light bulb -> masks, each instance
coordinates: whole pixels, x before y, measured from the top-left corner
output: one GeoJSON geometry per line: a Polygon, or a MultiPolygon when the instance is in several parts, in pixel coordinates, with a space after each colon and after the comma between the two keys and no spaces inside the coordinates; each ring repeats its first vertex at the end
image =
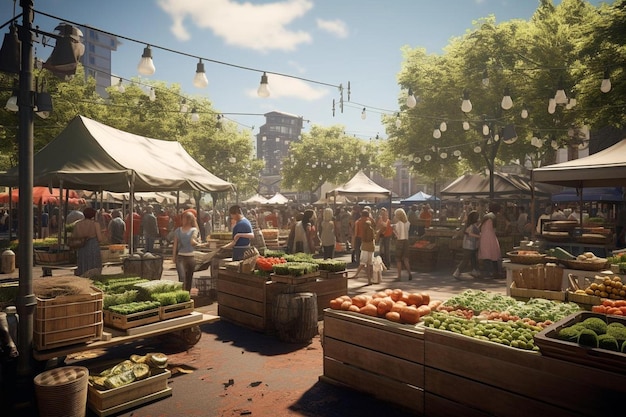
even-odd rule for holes
{"type": "Polygon", "coordinates": [[[472,104],[469,98],[469,93],[466,89],[464,92],[463,99],[461,106],[461,110],[465,113],[467,113],[471,112],[472,108],[472,104]]]}
{"type": "Polygon", "coordinates": [[[7,101],[5,107],[5,109],[10,111],[15,112],[19,111],[19,107],[17,103],[17,95],[12,95],[7,101]]]}
{"type": "Polygon", "coordinates": [[[568,100],[566,94],[564,90],[560,89],[555,93],[555,97],[554,97],[556,104],[562,105],[567,103],[568,100]]]}
{"type": "Polygon", "coordinates": [[[608,78],[608,74],[606,74],[604,79],[602,80],[600,90],[604,93],[608,93],[611,89],[612,87],[610,78],[608,78]]]}
{"type": "Polygon", "coordinates": [[[474,149],[473,149],[475,153],[481,153],[482,149],[480,146],[475,146],[474,149]]]}
{"type": "Polygon", "coordinates": [[[362,112],[361,113],[361,119],[364,120],[365,120],[367,116],[366,113],[366,108],[363,108],[362,112]]]}
{"type": "Polygon", "coordinates": [[[152,59],[152,55],[150,46],[148,46],[145,48],[137,68],[139,73],[143,75],[149,76],[154,74],[156,70],[152,59]]]}
{"type": "Polygon", "coordinates": [[[455,150],[453,153],[454,156],[457,157],[461,156],[461,151],[459,150],[455,150]]]}
{"type": "Polygon", "coordinates": [[[490,83],[490,82],[487,69],[486,68],[483,72],[483,77],[481,82],[483,86],[484,87],[488,87],[490,83]]]}
{"type": "Polygon", "coordinates": [[[433,138],[437,139],[441,138],[441,132],[439,128],[435,128],[433,132],[433,138]]]}
{"type": "Polygon", "coordinates": [[[153,102],[156,100],[156,96],[155,89],[153,88],[151,88],[149,94],[149,100],[153,102]]]}
{"type": "Polygon", "coordinates": [[[415,157],[414,160],[415,163],[419,163],[421,162],[421,158],[419,157],[415,157]]]}
{"type": "Polygon", "coordinates": [[[413,93],[411,88],[409,88],[406,103],[407,107],[412,108],[416,107],[417,101],[413,93]]]}
{"type": "Polygon", "coordinates": [[[548,113],[550,114],[554,114],[556,110],[556,101],[554,98],[550,98],[549,100],[548,109],[548,113]]]}
{"type": "Polygon", "coordinates": [[[190,119],[192,123],[196,123],[199,122],[200,119],[199,114],[198,114],[196,109],[194,108],[193,107],[191,117],[190,119]]]}
{"type": "Polygon", "coordinates": [[[470,128],[470,123],[467,121],[463,121],[462,127],[463,125],[463,130],[468,131],[470,128]]]}
{"type": "Polygon", "coordinates": [[[484,124],[482,128],[482,132],[484,136],[485,136],[489,135],[490,131],[489,126],[486,124],[484,124]]]}
{"type": "Polygon", "coordinates": [[[401,120],[399,116],[398,116],[395,121],[395,124],[396,128],[400,128],[401,126],[401,120]]]}
{"type": "Polygon", "coordinates": [[[501,104],[502,109],[507,110],[508,110],[513,107],[513,102],[511,96],[510,97],[510,92],[508,88],[507,87],[504,91],[504,95],[502,99],[501,104]]]}
{"type": "Polygon", "coordinates": [[[265,71],[261,77],[261,79],[260,84],[258,88],[257,93],[259,97],[266,98],[270,96],[270,91],[268,83],[268,77],[265,71]]]}
{"type": "Polygon", "coordinates": [[[424,160],[426,161],[430,161],[431,159],[431,155],[428,154],[424,156],[424,160]]]}
{"type": "Polygon", "coordinates": [[[37,116],[38,116],[43,119],[47,119],[49,117],[50,113],[49,111],[43,111],[41,112],[36,112],[37,116]]]}
{"type": "Polygon", "coordinates": [[[523,120],[524,119],[528,118],[528,116],[529,114],[527,109],[525,108],[523,108],[521,112],[521,116],[523,120]]]}
{"type": "Polygon", "coordinates": [[[207,87],[209,83],[205,73],[204,64],[200,59],[200,62],[198,62],[196,72],[193,81],[194,86],[198,88],[205,88],[207,87]]]}
{"type": "Polygon", "coordinates": [[[441,132],[443,132],[447,131],[447,124],[444,120],[443,123],[442,121],[439,128],[441,132]]]}
{"type": "Polygon", "coordinates": [[[442,159],[446,159],[448,156],[449,155],[445,152],[443,152],[440,154],[440,158],[442,159]]]}
{"type": "Polygon", "coordinates": [[[118,83],[117,88],[118,92],[123,93],[125,92],[125,87],[122,82],[122,78],[120,78],[118,83]]]}
{"type": "Polygon", "coordinates": [[[187,103],[185,99],[183,99],[180,106],[180,113],[187,113],[188,111],[188,107],[187,103]]]}

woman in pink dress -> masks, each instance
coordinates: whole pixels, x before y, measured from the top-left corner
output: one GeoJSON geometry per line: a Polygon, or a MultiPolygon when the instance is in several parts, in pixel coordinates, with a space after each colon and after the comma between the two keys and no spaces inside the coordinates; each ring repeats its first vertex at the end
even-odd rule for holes
{"type": "Polygon", "coordinates": [[[486,272],[482,274],[486,278],[497,278],[501,277],[500,265],[502,257],[499,242],[496,235],[496,214],[501,210],[501,206],[497,203],[489,203],[489,212],[483,216],[480,228],[480,234],[478,259],[482,261],[483,267],[486,272]]]}

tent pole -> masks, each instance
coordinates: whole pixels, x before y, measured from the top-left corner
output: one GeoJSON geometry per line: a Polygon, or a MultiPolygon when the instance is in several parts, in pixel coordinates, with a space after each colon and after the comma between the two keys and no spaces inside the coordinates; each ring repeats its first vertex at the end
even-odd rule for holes
{"type": "Polygon", "coordinates": [[[129,242],[129,253],[134,254],[136,249],[134,246],[134,188],[134,177],[132,182],[131,180],[129,196],[130,197],[129,206],[129,228],[130,228],[128,236],[130,237],[129,242]]]}

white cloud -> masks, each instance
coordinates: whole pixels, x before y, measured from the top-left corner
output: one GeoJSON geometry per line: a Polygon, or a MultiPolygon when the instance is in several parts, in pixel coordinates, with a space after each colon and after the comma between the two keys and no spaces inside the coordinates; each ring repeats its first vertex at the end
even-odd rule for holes
{"type": "Polygon", "coordinates": [[[301,66],[298,62],[291,60],[290,60],[287,62],[289,66],[295,69],[298,73],[303,74],[307,72],[305,67],[301,66]]]}
{"type": "Polygon", "coordinates": [[[286,0],[263,4],[241,3],[234,0],[159,0],[159,5],[173,20],[171,28],[172,33],[180,40],[190,40],[190,35],[184,23],[188,19],[199,28],[212,30],[216,36],[223,38],[227,44],[263,52],[271,50],[291,51],[303,43],[311,43],[312,39],[309,33],[299,30],[291,30],[287,27],[297,19],[305,15],[313,6],[313,2],[309,0],[286,0]]]}
{"type": "MultiPolygon", "coordinates": [[[[325,97],[329,94],[328,88],[321,86],[315,86],[310,83],[294,78],[273,74],[268,74],[268,85],[270,89],[270,98],[293,98],[302,99],[308,101],[313,101],[321,99],[325,97]]],[[[258,97],[257,92],[258,86],[253,89],[246,90],[247,95],[251,97],[258,97]]]]}
{"type": "Polygon", "coordinates": [[[317,25],[319,29],[323,30],[332,34],[340,38],[346,38],[348,35],[348,30],[347,25],[343,21],[338,19],[334,20],[317,19],[317,25]]]}

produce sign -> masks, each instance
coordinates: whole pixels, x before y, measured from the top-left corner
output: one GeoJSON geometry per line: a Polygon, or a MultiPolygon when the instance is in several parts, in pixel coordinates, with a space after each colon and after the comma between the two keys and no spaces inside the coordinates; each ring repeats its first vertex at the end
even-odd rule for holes
{"type": "Polygon", "coordinates": [[[539,349],[534,342],[534,335],[543,329],[542,327],[521,321],[492,322],[476,318],[467,319],[445,311],[437,311],[423,318],[424,325],[429,328],[450,331],[480,340],[487,341],[525,350],[538,351],[539,349]]]}
{"type": "Polygon", "coordinates": [[[350,311],[370,316],[383,318],[397,323],[412,324],[417,324],[422,316],[427,315],[442,302],[440,301],[431,301],[429,293],[421,292],[410,293],[399,289],[387,289],[372,295],[359,295],[352,297],[345,295],[334,299],[330,301],[330,309],[350,311]]]}
{"type": "Polygon", "coordinates": [[[278,264],[282,264],[286,262],[285,258],[280,257],[260,256],[256,259],[256,269],[267,272],[273,272],[273,266],[278,264]]]}
{"type": "Polygon", "coordinates": [[[122,362],[95,375],[90,375],[89,382],[95,387],[100,390],[107,390],[117,388],[145,378],[149,377],[152,369],[164,369],[167,365],[167,356],[161,353],[150,353],[145,356],[131,355],[130,359],[122,362]]]}

